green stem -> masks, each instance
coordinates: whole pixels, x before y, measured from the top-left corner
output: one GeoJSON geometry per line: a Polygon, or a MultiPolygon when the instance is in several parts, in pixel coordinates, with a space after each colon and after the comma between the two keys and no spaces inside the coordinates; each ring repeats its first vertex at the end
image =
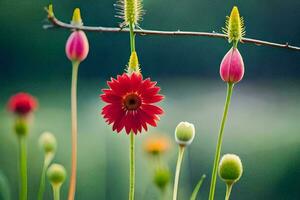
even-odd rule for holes
{"type": "Polygon", "coordinates": [[[53,200],[60,200],[60,191],[61,185],[52,185],[53,189],[53,200]]]}
{"type": "Polygon", "coordinates": [[[135,145],[135,141],[134,134],[132,131],[130,134],[130,175],[129,192],[129,200],[134,200],[134,195],[135,179],[135,151],[134,149],[135,145]]]}
{"type": "Polygon", "coordinates": [[[135,37],[134,28],[134,24],[132,23],[129,24],[130,34],[130,44],[131,52],[134,52],[135,50],[135,37]]]}
{"type": "Polygon", "coordinates": [[[225,200],[229,200],[229,199],[231,192],[233,184],[226,184],[226,193],[225,200]]]}
{"type": "Polygon", "coordinates": [[[223,114],[220,128],[219,133],[216,149],[214,161],[213,171],[212,172],[211,183],[210,187],[209,200],[214,200],[215,188],[216,187],[217,171],[219,163],[220,156],[222,144],[223,137],[223,133],[229,107],[231,99],[234,83],[228,83],[227,86],[227,95],[225,103],[224,110],[223,114]]]}
{"type": "MultiPolygon", "coordinates": [[[[135,145],[135,141],[134,134],[131,130],[130,137],[130,172],[129,189],[129,200],[134,200],[135,180],[135,151],[134,149],[135,145]]],[[[134,24],[132,23],[129,24],[130,32],[130,45],[131,53],[135,51],[135,41],[134,24]]],[[[130,67],[129,65],[128,67],[130,67]]]]}
{"type": "Polygon", "coordinates": [[[174,182],[173,195],[173,200],[176,200],[177,198],[178,188],[179,180],[181,165],[183,159],[184,151],[185,148],[183,146],[179,146],[179,150],[177,162],[176,167],[175,178],[174,182]]]}
{"type": "Polygon", "coordinates": [[[19,136],[19,156],[20,162],[19,160],[20,168],[21,187],[20,196],[20,200],[27,200],[27,145],[26,136],[19,136]]]}
{"type": "Polygon", "coordinates": [[[43,197],[45,189],[45,181],[46,171],[53,157],[53,155],[51,152],[49,155],[49,153],[45,155],[44,162],[42,170],[42,172],[41,176],[39,189],[38,194],[38,200],[43,200],[43,197]]]}
{"type": "Polygon", "coordinates": [[[76,186],[76,180],[77,160],[77,80],[78,74],[79,62],[72,62],[73,67],[72,70],[72,76],[71,95],[71,124],[72,150],[71,171],[70,182],[68,199],[70,200],[74,200],[75,196],[76,186]]]}

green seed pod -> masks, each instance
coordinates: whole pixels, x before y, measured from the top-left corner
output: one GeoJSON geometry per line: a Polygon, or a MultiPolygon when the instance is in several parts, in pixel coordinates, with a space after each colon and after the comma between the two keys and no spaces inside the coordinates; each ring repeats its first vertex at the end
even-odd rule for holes
{"type": "Polygon", "coordinates": [[[45,153],[55,153],[57,146],[56,138],[55,137],[52,133],[48,132],[43,132],[45,133],[42,133],[39,139],[39,146],[43,149],[45,153]]]}
{"type": "Polygon", "coordinates": [[[16,134],[19,136],[26,136],[28,133],[28,126],[26,120],[22,118],[18,119],[17,119],[14,125],[14,129],[16,134]]]}
{"type": "Polygon", "coordinates": [[[225,154],[221,159],[219,166],[219,174],[220,178],[228,184],[232,184],[238,181],[241,177],[243,172],[243,168],[242,163],[240,159],[237,155],[233,154],[225,154]]]}
{"type": "Polygon", "coordinates": [[[121,27],[126,26],[130,24],[137,25],[142,19],[142,17],[144,13],[142,4],[142,0],[118,0],[116,4],[115,5],[117,13],[116,17],[123,19],[124,21],[125,22],[121,23],[121,27]]]}
{"type": "Polygon", "coordinates": [[[177,126],[175,130],[175,139],[177,143],[181,146],[186,146],[191,144],[194,138],[195,134],[195,128],[193,124],[186,122],[180,122],[177,126]]]}
{"type": "Polygon", "coordinates": [[[170,170],[167,168],[160,168],[156,170],[154,174],[154,178],[153,180],[155,184],[159,189],[164,190],[170,181],[171,175],[170,170]]]}
{"type": "Polygon", "coordinates": [[[50,184],[57,185],[61,185],[65,180],[66,176],[66,172],[65,168],[62,165],[58,164],[53,164],[48,168],[47,175],[47,176],[49,180],[52,183],[50,184]]]}
{"type": "Polygon", "coordinates": [[[225,24],[225,28],[223,28],[223,32],[227,35],[229,43],[230,42],[234,42],[236,46],[237,44],[237,42],[241,40],[244,35],[245,37],[245,29],[243,17],[240,17],[239,11],[237,7],[235,6],[234,6],[229,17],[228,15],[225,24]]]}

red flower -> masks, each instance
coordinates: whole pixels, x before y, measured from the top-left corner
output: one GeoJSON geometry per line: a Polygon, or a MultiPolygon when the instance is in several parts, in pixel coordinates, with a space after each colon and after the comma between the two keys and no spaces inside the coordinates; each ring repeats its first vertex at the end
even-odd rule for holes
{"type": "Polygon", "coordinates": [[[108,124],[113,124],[113,131],[115,130],[119,133],[124,127],[128,135],[132,131],[136,134],[142,131],[142,128],[147,131],[147,125],[156,126],[159,119],[159,115],[163,114],[163,110],[159,107],[153,104],[161,101],[164,97],[157,93],[161,90],[156,84],[156,82],[153,82],[148,78],[144,80],[141,74],[136,73],[132,73],[131,75],[124,73],[122,76],[118,75],[117,78],[107,82],[109,89],[103,89],[104,94],[100,95],[101,99],[108,104],[102,108],[102,114],[108,124]]]}
{"type": "Polygon", "coordinates": [[[21,116],[24,116],[34,111],[37,107],[37,101],[34,97],[29,94],[25,93],[17,93],[9,99],[8,103],[8,107],[9,111],[10,111],[21,116]]]}

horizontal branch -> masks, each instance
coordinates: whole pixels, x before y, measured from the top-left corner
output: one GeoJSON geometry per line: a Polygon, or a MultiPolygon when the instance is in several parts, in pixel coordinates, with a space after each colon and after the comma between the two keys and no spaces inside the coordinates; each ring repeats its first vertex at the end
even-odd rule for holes
{"type": "MultiPolygon", "coordinates": [[[[95,26],[75,26],[71,24],[62,22],[55,17],[53,13],[48,13],[48,20],[52,23],[49,25],[44,25],[44,28],[47,29],[53,28],[76,29],[85,31],[96,32],[129,32],[128,28],[107,27],[95,26]]],[[[228,39],[227,35],[219,33],[211,32],[213,33],[207,32],[199,32],[183,31],[177,30],[179,31],[167,31],[147,30],[134,30],[135,33],[143,36],[148,35],[174,36],[200,36],[218,38],[228,39]]],[[[300,47],[290,45],[288,42],[282,44],[266,41],[248,38],[242,38],[241,42],[244,43],[254,44],[260,46],[262,45],[267,46],[282,48],[298,51],[300,51],[300,47]]]]}

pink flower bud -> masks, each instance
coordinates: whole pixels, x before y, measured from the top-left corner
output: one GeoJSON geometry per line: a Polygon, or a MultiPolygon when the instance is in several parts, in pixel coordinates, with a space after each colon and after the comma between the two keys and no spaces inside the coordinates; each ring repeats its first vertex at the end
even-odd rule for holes
{"type": "Polygon", "coordinates": [[[89,51],[89,45],[88,40],[85,33],[83,31],[77,30],[78,31],[74,31],[69,37],[67,41],[65,50],[66,52],[67,57],[72,61],[76,61],[80,62],[84,60],[87,56],[89,51]]]}
{"type": "Polygon", "coordinates": [[[236,83],[240,81],[243,77],[244,73],[244,64],[243,59],[237,48],[231,48],[224,57],[221,63],[220,68],[220,75],[223,81],[230,83],[236,83]]]}

